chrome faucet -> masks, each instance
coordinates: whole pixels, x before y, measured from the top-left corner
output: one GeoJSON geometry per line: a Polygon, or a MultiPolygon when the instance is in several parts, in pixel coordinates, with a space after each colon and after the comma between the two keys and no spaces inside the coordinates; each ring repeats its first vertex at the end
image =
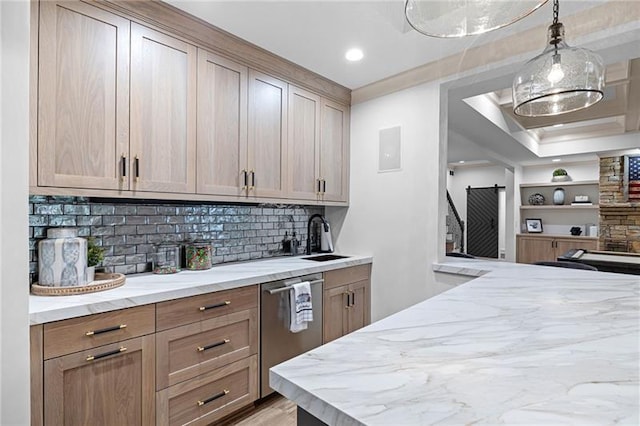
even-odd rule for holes
{"type": "Polygon", "coordinates": [[[329,232],[329,226],[327,222],[323,216],[319,214],[314,214],[308,219],[307,233],[306,250],[306,254],[309,255],[311,254],[311,225],[313,221],[313,220],[317,218],[321,220],[324,227],[325,232],[329,232]]]}

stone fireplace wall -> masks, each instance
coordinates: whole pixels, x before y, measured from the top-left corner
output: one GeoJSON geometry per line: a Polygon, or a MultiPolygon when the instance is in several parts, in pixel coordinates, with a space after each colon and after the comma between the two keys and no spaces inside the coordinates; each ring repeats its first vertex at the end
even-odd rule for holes
{"type": "Polygon", "coordinates": [[[599,184],[600,192],[600,250],[640,253],[640,203],[629,203],[625,197],[623,189],[624,163],[624,156],[600,158],[600,180],[599,184]]]}

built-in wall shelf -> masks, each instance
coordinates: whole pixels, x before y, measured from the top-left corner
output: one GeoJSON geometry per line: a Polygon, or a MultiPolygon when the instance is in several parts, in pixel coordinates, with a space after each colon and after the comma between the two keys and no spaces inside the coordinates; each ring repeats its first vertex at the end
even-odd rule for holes
{"type": "Polygon", "coordinates": [[[599,209],[599,205],[595,204],[596,205],[526,205],[520,206],[521,210],[545,210],[566,209],[577,209],[584,210],[595,209],[595,210],[599,209]]]}
{"type": "Polygon", "coordinates": [[[556,182],[534,183],[521,183],[519,188],[542,187],[563,187],[567,186],[588,185],[599,185],[599,180],[586,180],[584,181],[570,181],[556,182]]]}

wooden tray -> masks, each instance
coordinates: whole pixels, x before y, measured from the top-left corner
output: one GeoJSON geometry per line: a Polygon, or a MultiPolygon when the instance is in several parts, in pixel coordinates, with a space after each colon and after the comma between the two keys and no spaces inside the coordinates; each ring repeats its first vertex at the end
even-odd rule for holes
{"type": "Polygon", "coordinates": [[[123,285],[126,279],[124,274],[118,273],[96,273],[94,281],[84,286],[67,286],[63,287],[57,286],[41,286],[35,283],[31,286],[31,292],[36,295],[51,296],[62,296],[84,294],[112,289],[123,285]]]}

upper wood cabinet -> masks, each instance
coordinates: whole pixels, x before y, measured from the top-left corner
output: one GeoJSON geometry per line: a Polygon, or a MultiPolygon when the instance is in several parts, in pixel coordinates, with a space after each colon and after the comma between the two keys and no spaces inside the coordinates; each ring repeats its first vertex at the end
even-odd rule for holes
{"type": "Polygon", "coordinates": [[[198,49],[197,160],[197,192],[203,194],[242,195],[246,189],[247,155],[247,100],[248,68],[201,49],[198,49]]]}
{"type": "Polygon", "coordinates": [[[282,198],[285,194],[285,167],[287,151],[287,99],[288,85],[284,82],[254,70],[249,70],[249,95],[248,117],[249,123],[248,146],[248,196],[254,198],[260,197],[267,198],[282,198]]]}
{"type": "Polygon", "coordinates": [[[348,107],[329,101],[302,89],[290,85],[289,89],[288,158],[288,198],[323,201],[344,202],[348,201],[348,129],[349,111],[348,107]]]}
{"type": "Polygon", "coordinates": [[[112,2],[56,1],[35,2],[32,28],[33,64],[31,83],[37,106],[31,110],[30,173],[31,194],[174,199],[213,201],[278,202],[282,198],[294,203],[346,204],[348,200],[349,157],[349,106],[327,100],[322,95],[348,102],[348,89],[329,83],[317,87],[318,80],[310,80],[304,69],[288,64],[299,73],[286,73],[284,78],[315,89],[313,93],[248,67],[241,58],[229,59],[214,53],[219,46],[184,30],[172,32],[179,21],[189,17],[173,15],[157,2],[112,2]],[[149,16],[160,8],[167,14],[149,16]],[[137,11],[127,20],[127,11],[137,11]]]}
{"type": "Polygon", "coordinates": [[[38,185],[43,186],[106,189],[128,189],[128,181],[121,180],[122,162],[128,157],[129,147],[129,50],[130,24],[128,20],[82,2],[70,1],[45,1],[40,3],[40,12],[38,78],[38,156],[37,161],[38,185]]]}
{"type": "Polygon", "coordinates": [[[289,198],[312,200],[318,200],[320,192],[320,123],[321,101],[319,96],[290,85],[289,90],[288,121],[288,166],[287,171],[288,189],[287,194],[289,198]]]}
{"type": "Polygon", "coordinates": [[[349,107],[322,98],[321,109],[321,118],[320,161],[321,196],[323,201],[348,202],[349,170],[349,107]]]}
{"type": "Polygon", "coordinates": [[[196,112],[196,76],[197,52],[196,47],[177,39],[137,24],[131,23],[131,127],[130,148],[132,163],[132,189],[143,191],[174,192],[184,193],[195,192],[196,112]]]}

